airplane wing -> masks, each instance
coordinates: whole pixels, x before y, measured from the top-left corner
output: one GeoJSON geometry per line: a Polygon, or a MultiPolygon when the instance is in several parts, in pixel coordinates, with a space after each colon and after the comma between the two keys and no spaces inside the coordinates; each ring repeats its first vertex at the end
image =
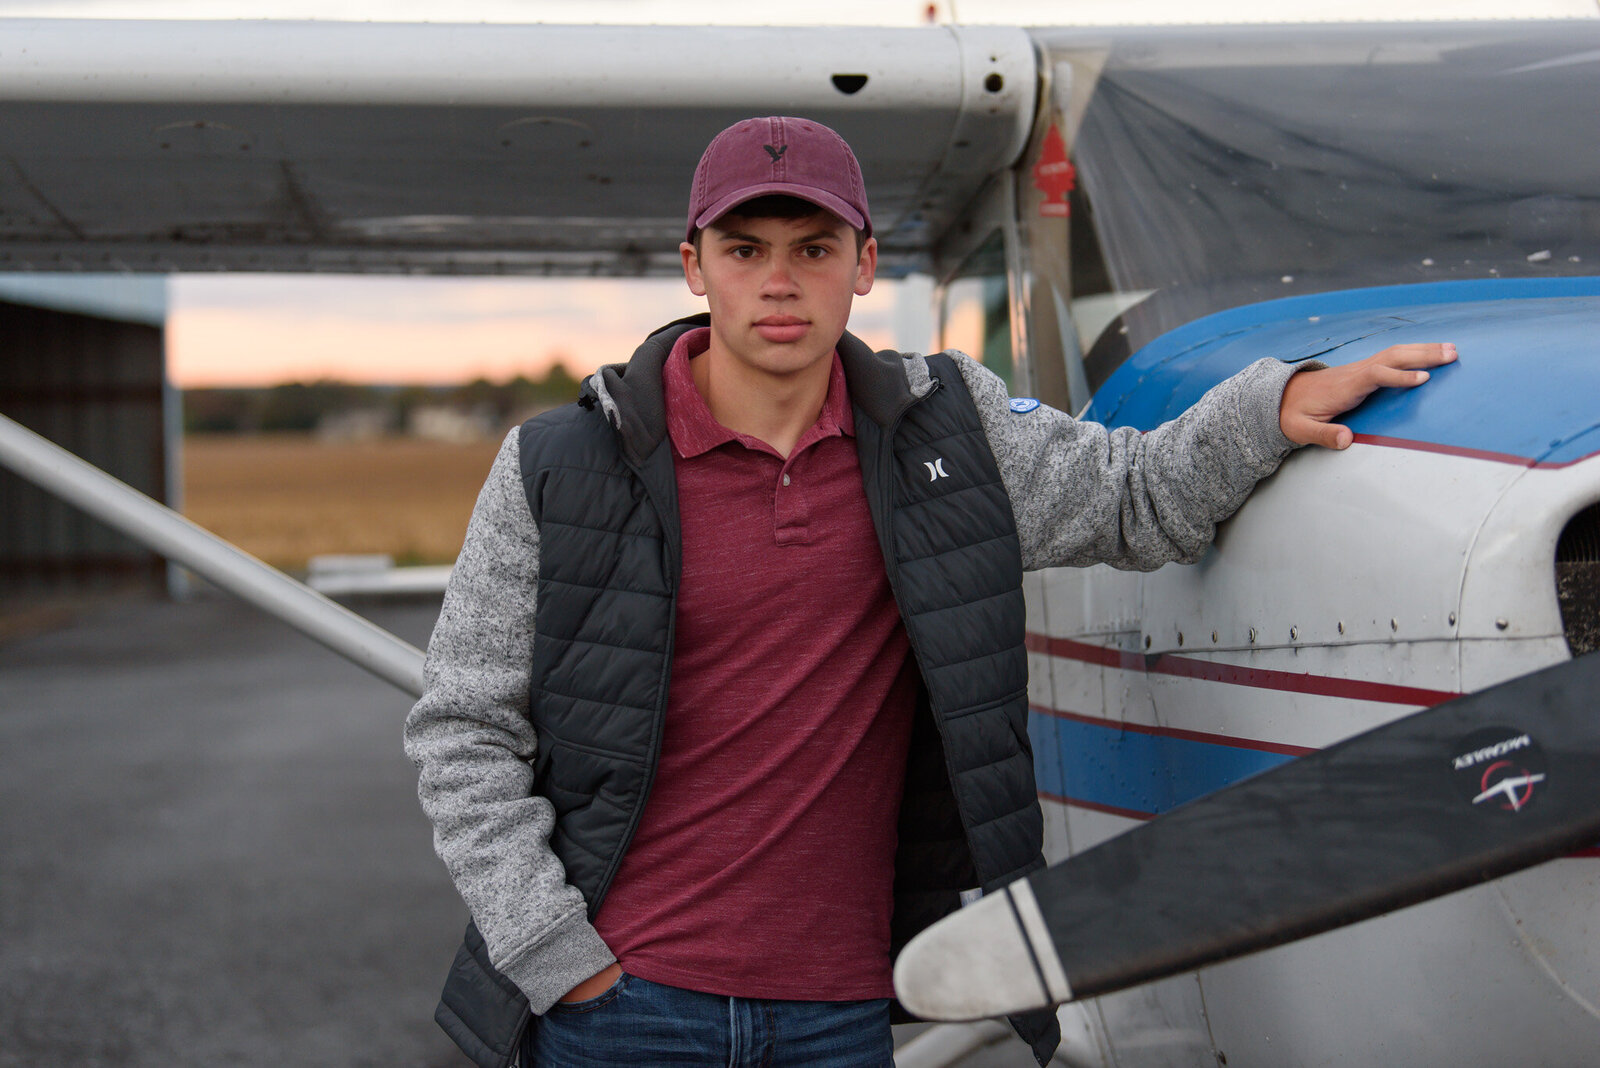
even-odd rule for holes
{"type": "Polygon", "coordinates": [[[1032,123],[1037,82],[1033,44],[1021,29],[985,27],[767,29],[329,23],[0,20],[0,271],[251,270],[576,274],[675,273],[689,178],[705,144],[724,125],[755,114],[804,114],[835,126],[857,149],[871,197],[884,268],[898,274],[918,266],[983,184],[1019,156],[1032,123]]]}
{"type": "Polygon", "coordinates": [[[915,937],[900,954],[895,967],[896,992],[909,1010],[927,1019],[972,1020],[1098,996],[1340,927],[1556,858],[1600,837],[1600,723],[1592,713],[1600,683],[1600,653],[1592,653],[1411,715],[1216,792],[980,899],[915,937]]]}

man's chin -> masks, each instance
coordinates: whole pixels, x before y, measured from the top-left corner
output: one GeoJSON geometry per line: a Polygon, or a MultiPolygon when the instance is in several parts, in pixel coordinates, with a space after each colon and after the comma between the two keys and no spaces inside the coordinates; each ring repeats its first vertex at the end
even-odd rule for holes
{"type": "Polygon", "coordinates": [[[752,362],[767,374],[777,378],[799,378],[816,373],[819,365],[827,366],[832,353],[832,349],[818,353],[802,351],[796,346],[783,346],[773,345],[758,353],[752,362]]]}

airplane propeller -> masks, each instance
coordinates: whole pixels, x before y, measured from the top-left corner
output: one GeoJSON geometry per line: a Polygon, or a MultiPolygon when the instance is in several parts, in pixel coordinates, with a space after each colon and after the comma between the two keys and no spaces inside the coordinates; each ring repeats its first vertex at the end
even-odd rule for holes
{"type": "Polygon", "coordinates": [[[995,891],[920,933],[901,953],[893,970],[897,995],[911,1013],[929,1020],[974,1020],[1098,996],[1341,927],[1556,858],[1600,840],[1600,653],[1591,653],[1394,721],[1186,804],[1109,841],[995,891]]]}

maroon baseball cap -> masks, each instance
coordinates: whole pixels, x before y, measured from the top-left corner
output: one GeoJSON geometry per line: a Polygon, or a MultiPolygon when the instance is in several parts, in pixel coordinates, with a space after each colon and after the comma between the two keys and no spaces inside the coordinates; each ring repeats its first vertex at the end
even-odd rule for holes
{"type": "Polygon", "coordinates": [[[792,195],[830,211],[848,224],[870,236],[872,229],[864,186],[857,160],[845,140],[831,128],[807,119],[781,116],[747,119],[725,129],[711,141],[696,168],[691,193],[686,240],[692,240],[694,233],[745,201],[769,194],[792,195]]]}

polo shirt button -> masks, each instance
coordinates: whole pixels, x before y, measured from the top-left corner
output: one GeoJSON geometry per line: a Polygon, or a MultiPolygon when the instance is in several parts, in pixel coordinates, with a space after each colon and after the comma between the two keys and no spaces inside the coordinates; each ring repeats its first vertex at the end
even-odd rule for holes
{"type": "Polygon", "coordinates": [[[781,481],[782,485],[786,487],[790,485],[791,481],[790,475],[786,473],[782,477],[781,481]]]}

